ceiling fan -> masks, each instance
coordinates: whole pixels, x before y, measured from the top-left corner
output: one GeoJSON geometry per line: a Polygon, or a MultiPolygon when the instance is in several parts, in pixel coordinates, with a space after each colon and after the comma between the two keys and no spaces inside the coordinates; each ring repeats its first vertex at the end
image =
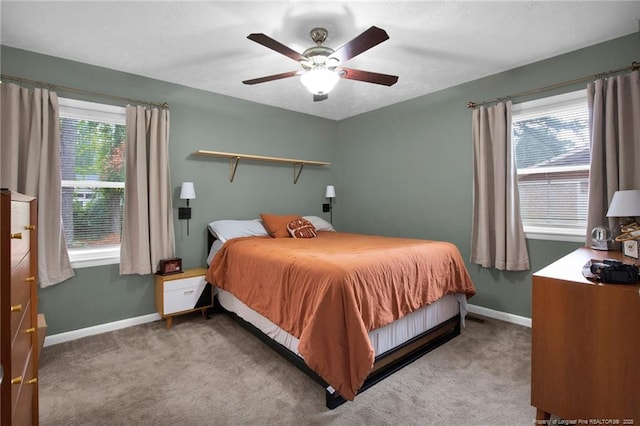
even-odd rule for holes
{"type": "Polygon", "coordinates": [[[385,30],[373,26],[368,29],[350,41],[335,50],[322,45],[329,32],[323,28],[313,28],[310,32],[311,39],[317,44],[307,49],[301,54],[266,35],[261,33],[252,33],[247,38],[299,62],[303,69],[243,81],[244,84],[252,85],[300,75],[302,84],[313,94],[313,101],[321,101],[327,99],[330,91],[341,78],[389,86],[397,82],[398,76],[372,72],[349,68],[342,66],[345,62],[390,38],[385,30]]]}

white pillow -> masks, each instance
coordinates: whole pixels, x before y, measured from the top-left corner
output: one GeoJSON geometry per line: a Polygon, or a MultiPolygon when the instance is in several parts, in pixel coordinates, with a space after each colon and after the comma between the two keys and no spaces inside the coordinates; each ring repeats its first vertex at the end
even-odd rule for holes
{"type": "Polygon", "coordinates": [[[242,237],[257,236],[269,236],[267,231],[260,220],[261,219],[255,219],[251,220],[219,220],[208,223],[208,228],[214,237],[215,237],[223,243],[230,239],[242,237]]]}
{"type": "Polygon", "coordinates": [[[335,231],[335,230],[331,224],[325,220],[317,216],[304,216],[302,217],[312,223],[316,230],[317,231],[335,231]]]}
{"type": "Polygon", "coordinates": [[[207,265],[210,265],[212,260],[215,255],[222,247],[224,243],[217,239],[213,242],[213,243],[206,261],[207,265]]]}

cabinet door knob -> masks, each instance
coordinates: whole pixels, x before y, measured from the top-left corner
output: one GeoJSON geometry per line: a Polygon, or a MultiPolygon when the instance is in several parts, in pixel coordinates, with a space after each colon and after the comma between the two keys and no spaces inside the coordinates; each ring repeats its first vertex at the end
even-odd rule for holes
{"type": "Polygon", "coordinates": [[[26,277],[25,280],[26,282],[31,283],[29,282],[34,282],[35,280],[35,276],[28,276],[30,277],[26,277]]]}
{"type": "Polygon", "coordinates": [[[38,380],[37,378],[33,378],[31,379],[26,383],[29,384],[35,384],[39,381],[38,380]]]}
{"type": "Polygon", "coordinates": [[[11,239],[22,239],[22,233],[20,232],[16,233],[12,233],[10,236],[11,239]]]}
{"type": "Polygon", "coordinates": [[[36,330],[35,326],[30,328],[24,330],[24,332],[28,334],[34,333],[36,330]]]}
{"type": "Polygon", "coordinates": [[[16,305],[11,306],[10,311],[13,312],[18,312],[22,311],[22,305],[20,304],[16,305]]]}
{"type": "Polygon", "coordinates": [[[25,230],[35,230],[36,226],[35,228],[35,225],[25,225],[25,230]]]}
{"type": "Polygon", "coordinates": [[[12,379],[11,380],[11,384],[21,384],[22,382],[22,376],[19,376],[12,379]]]}

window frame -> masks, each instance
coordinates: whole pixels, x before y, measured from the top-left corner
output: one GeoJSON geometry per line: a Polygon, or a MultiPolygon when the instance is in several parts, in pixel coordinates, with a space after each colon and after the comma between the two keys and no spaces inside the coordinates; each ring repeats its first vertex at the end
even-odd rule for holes
{"type": "MultiPolygon", "coordinates": [[[[587,93],[586,89],[583,89],[546,97],[520,103],[512,105],[512,124],[516,118],[523,119],[527,119],[542,115],[551,108],[575,104],[578,101],[583,101],[587,106],[587,93]]],[[[528,239],[584,243],[587,233],[586,224],[584,230],[576,229],[561,229],[550,227],[540,227],[527,225],[523,225],[526,240],[528,239]]],[[[584,170],[584,166],[566,166],[564,167],[554,167],[554,172],[584,170]]],[[[515,139],[513,136],[513,123],[511,129],[511,133],[514,152],[515,152],[515,139]]],[[[520,173],[516,172],[519,180],[520,173]]],[[[545,171],[540,168],[540,172],[545,171]]]]}
{"type": "MultiPolygon", "coordinates": [[[[59,105],[59,114],[60,118],[66,117],[76,119],[92,121],[99,121],[122,125],[126,125],[126,107],[83,101],[74,99],[59,97],[58,101],[59,105]]],[[[121,244],[105,247],[83,248],[67,248],[71,264],[74,269],[116,264],[120,264],[120,254],[121,244]]],[[[113,182],[99,182],[92,182],[91,187],[113,187],[124,188],[125,183],[113,182]]],[[[67,183],[76,181],[61,180],[61,187],[67,183]]],[[[73,186],[82,188],[82,184],[73,186]]]]}

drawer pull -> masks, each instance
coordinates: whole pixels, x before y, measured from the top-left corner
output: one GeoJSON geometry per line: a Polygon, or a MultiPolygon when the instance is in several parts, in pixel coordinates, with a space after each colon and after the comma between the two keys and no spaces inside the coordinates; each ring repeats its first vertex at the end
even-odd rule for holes
{"type": "Polygon", "coordinates": [[[10,311],[13,312],[21,312],[22,310],[22,304],[17,304],[19,305],[15,305],[11,306],[10,311]]]}
{"type": "Polygon", "coordinates": [[[25,278],[25,281],[29,283],[31,282],[35,282],[35,276],[30,276],[25,278]]]}
{"type": "Polygon", "coordinates": [[[22,239],[22,233],[20,232],[16,233],[12,233],[10,236],[11,239],[22,239]]]}
{"type": "Polygon", "coordinates": [[[37,378],[33,378],[31,379],[26,383],[29,384],[35,384],[39,381],[38,380],[37,378]]]}
{"type": "Polygon", "coordinates": [[[11,384],[21,384],[22,382],[22,376],[19,376],[12,379],[11,380],[11,384]]]}
{"type": "Polygon", "coordinates": [[[25,329],[24,332],[28,334],[35,333],[36,329],[35,327],[30,327],[32,328],[25,329]]]}
{"type": "Polygon", "coordinates": [[[186,291],[185,290],[184,295],[189,295],[193,293],[195,291],[193,290],[188,290],[190,291],[186,291]]]}
{"type": "Polygon", "coordinates": [[[35,230],[36,226],[34,225],[25,225],[25,230],[31,230],[31,231],[35,230]]]}

